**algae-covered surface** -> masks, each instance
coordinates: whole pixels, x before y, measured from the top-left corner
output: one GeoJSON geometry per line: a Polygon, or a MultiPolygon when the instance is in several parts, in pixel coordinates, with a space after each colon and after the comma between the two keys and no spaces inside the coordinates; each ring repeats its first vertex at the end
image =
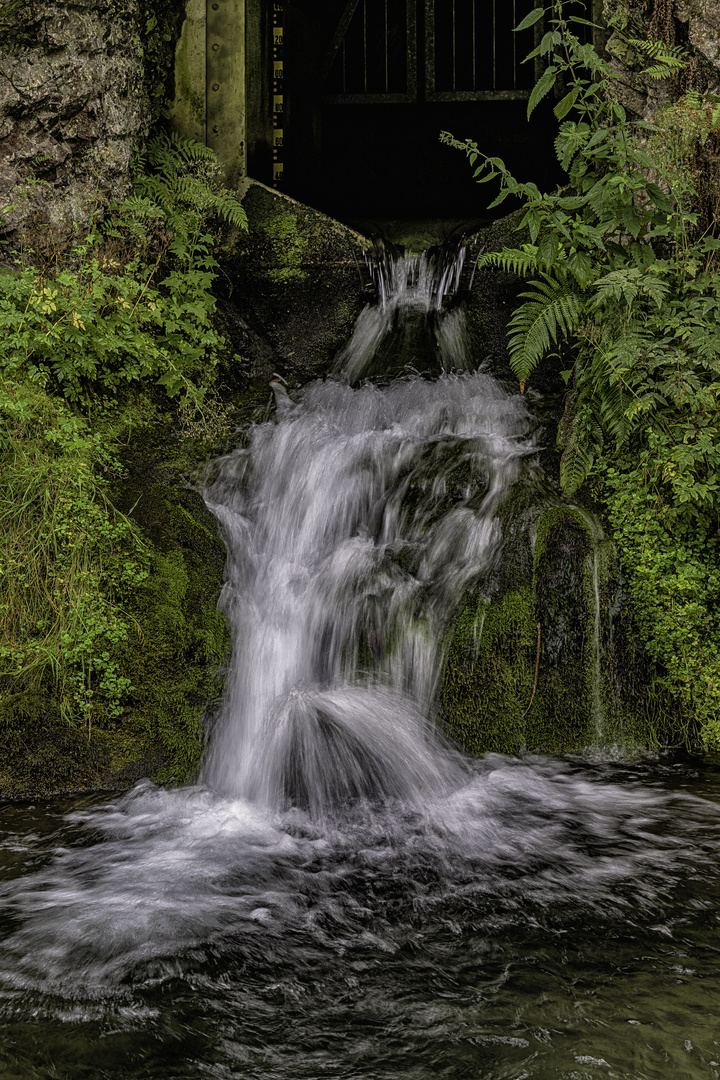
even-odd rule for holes
{"type": "MultiPolygon", "coordinates": [[[[657,745],[670,733],[666,702],[654,695],[652,672],[633,625],[623,588],[624,579],[611,542],[605,539],[599,520],[586,509],[565,505],[543,507],[541,502],[524,526],[515,512],[505,513],[509,541],[496,587],[469,594],[449,626],[439,700],[441,723],[451,737],[472,753],[536,751],[562,753],[596,745],[630,748],[657,745]]],[[[530,505],[521,492],[518,503],[530,505]]]]}
{"type": "Polygon", "coordinates": [[[202,749],[202,720],[219,694],[228,641],[225,623],[215,604],[222,583],[225,554],[213,519],[190,480],[199,476],[199,464],[194,457],[196,443],[180,430],[179,417],[170,410],[157,412],[140,400],[134,404],[136,419],[114,461],[121,471],[104,493],[114,512],[125,516],[134,531],[120,535],[117,553],[109,543],[95,551],[79,523],[71,538],[74,545],[86,549],[93,580],[103,585],[101,562],[120,557],[135,570],[131,588],[112,598],[116,607],[101,606],[98,621],[120,613],[119,628],[96,653],[122,690],[115,698],[108,678],[103,685],[86,667],[85,710],[68,714],[67,704],[74,705],[73,684],[59,682],[50,666],[38,684],[21,677],[4,683],[1,736],[0,790],[5,797],[35,797],[58,792],[126,787],[145,775],[180,784],[196,776],[202,749]]]}

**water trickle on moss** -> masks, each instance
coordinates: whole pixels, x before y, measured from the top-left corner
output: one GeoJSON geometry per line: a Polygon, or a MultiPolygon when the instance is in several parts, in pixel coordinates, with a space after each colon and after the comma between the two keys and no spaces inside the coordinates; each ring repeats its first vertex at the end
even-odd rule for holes
{"type": "Polygon", "coordinates": [[[536,518],[531,574],[519,582],[523,559],[517,528],[509,543],[512,574],[500,568],[497,579],[514,582],[503,591],[470,594],[449,632],[439,700],[441,720],[448,733],[468,751],[516,753],[524,749],[546,752],[567,752],[595,745],[630,747],[657,743],[657,708],[649,704],[652,692],[646,658],[639,652],[621,591],[614,551],[591,513],[576,507],[554,506],[541,511],[536,518]],[[537,684],[533,698],[536,660],[538,664],[537,684]]]}

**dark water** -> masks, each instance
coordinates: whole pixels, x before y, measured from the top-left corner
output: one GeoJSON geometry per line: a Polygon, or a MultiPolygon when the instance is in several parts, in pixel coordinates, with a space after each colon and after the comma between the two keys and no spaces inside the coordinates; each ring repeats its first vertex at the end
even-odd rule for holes
{"type": "Polygon", "coordinates": [[[15,1078],[298,1078],[598,1078],[715,1077],[720,1075],[719,968],[720,775],[715,767],[652,762],[633,766],[492,757],[474,764],[457,791],[432,798],[424,809],[365,802],[317,821],[296,810],[274,812],[198,788],[167,792],[147,784],[109,806],[80,801],[5,808],[2,847],[2,951],[0,955],[0,1076],[15,1078]]]}

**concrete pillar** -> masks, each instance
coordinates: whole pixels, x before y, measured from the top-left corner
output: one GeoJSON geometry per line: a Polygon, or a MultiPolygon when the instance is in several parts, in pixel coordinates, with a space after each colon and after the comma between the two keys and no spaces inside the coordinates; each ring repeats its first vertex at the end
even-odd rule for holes
{"type": "Polygon", "coordinates": [[[186,15],[176,50],[175,71],[175,98],[171,111],[172,125],[183,135],[205,143],[215,150],[228,184],[235,185],[247,174],[246,13],[246,0],[187,0],[186,15]]]}

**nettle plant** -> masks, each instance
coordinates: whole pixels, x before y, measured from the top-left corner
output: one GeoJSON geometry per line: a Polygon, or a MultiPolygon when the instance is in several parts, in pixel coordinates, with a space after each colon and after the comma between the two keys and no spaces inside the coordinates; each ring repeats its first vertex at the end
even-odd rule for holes
{"type": "MultiPolygon", "coordinates": [[[[547,94],[561,92],[554,110],[560,124],[555,146],[559,162],[567,174],[567,186],[553,193],[542,193],[536,184],[517,181],[500,158],[484,156],[473,141],[458,142],[447,132],[440,139],[467,152],[479,183],[499,179],[500,191],[490,208],[497,207],[511,196],[521,199],[525,210],[518,228],[528,230],[531,242],[482,256],[480,263],[494,264],[529,280],[509,326],[510,363],[523,388],[542,359],[571,343],[573,362],[562,374],[570,388],[561,430],[561,483],[570,495],[580,486],[607,439],[621,446],[647,413],[674,407],[715,372],[708,360],[718,349],[718,327],[712,301],[717,282],[713,272],[720,240],[710,233],[699,233],[689,147],[693,141],[706,139],[720,127],[720,102],[689,92],[653,123],[628,120],[624,107],[613,97],[610,67],[591,45],[580,41],[573,29],[588,20],[566,13],[567,4],[558,0],[547,8],[535,8],[516,29],[522,30],[545,18],[549,28],[527,60],[542,56],[548,63],[529,97],[528,118],[547,94]],[[672,129],[676,152],[665,136],[672,129]]],[[[645,74],[655,78],[672,78],[684,64],[679,47],[631,39],[630,43],[650,61],[645,74]]]]}

